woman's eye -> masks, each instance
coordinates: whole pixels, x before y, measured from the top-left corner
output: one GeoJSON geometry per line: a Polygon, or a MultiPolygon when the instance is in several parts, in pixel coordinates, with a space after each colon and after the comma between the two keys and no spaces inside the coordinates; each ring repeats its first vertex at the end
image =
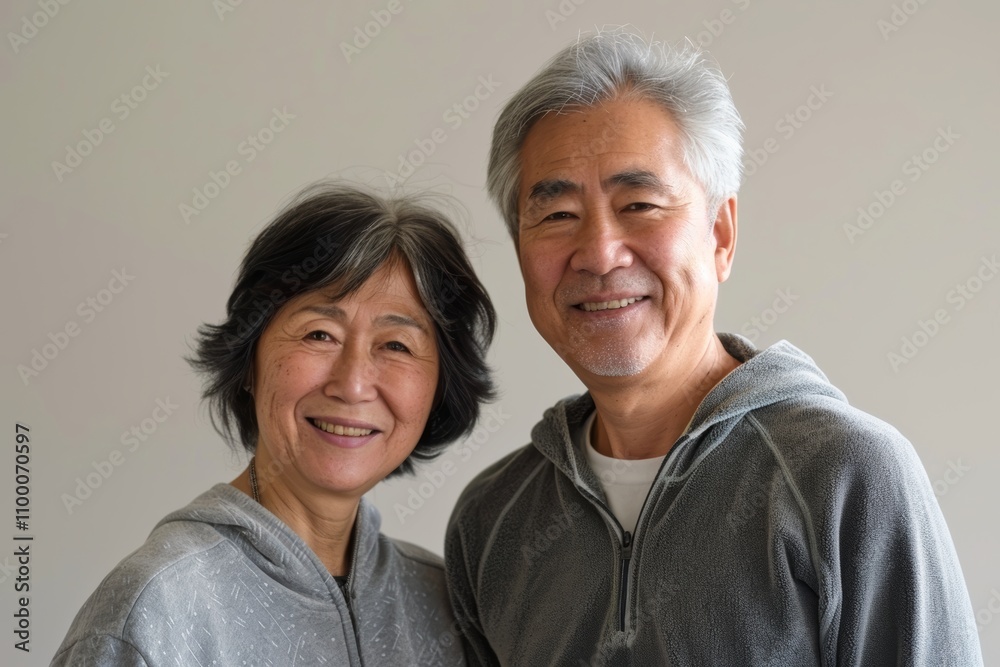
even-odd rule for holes
{"type": "Polygon", "coordinates": [[[307,334],[306,338],[309,340],[320,341],[331,341],[332,337],[326,332],[321,330],[316,330],[318,331],[313,331],[307,334]]]}
{"type": "Polygon", "coordinates": [[[409,349],[403,344],[397,341],[392,341],[386,344],[386,346],[389,349],[393,351],[404,352],[409,352],[409,349]]]}

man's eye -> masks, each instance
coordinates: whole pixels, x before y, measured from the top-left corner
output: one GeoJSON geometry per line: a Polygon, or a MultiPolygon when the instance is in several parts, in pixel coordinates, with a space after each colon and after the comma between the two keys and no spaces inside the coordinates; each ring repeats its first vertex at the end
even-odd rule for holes
{"type": "Polygon", "coordinates": [[[632,203],[626,206],[626,210],[635,211],[641,211],[648,210],[654,208],[654,205],[648,203],[642,202],[635,202],[637,203],[632,203]]]}
{"type": "Polygon", "coordinates": [[[397,341],[391,341],[386,344],[387,349],[394,351],[403,352],[409,352],[409,348],[405,345],[397,341]]]}
{"type": "Polygon", "coordinates": [[[331,341],[332,338],[327,332],[320,330],[309,332],[306,337],[308,340],[321,341],[331,341]]]}
{"type": "Polygon", "coordinates": [[[571,213],[563,211],[553,213],[543,218],[543,221],[548,220],[559,220],[568,219],[572,217],[571,213]]]}

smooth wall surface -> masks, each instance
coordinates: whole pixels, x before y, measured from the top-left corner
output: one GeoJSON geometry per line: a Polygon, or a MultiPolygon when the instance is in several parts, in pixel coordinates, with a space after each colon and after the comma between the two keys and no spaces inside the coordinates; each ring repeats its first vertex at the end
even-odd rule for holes
{"type": "Polygon", "coordinates": [[[440,552],[447,516],[460,490],[481,468],[523,444],[544,407],[582,387],[535,332],[525,314],[522,284],[511,245],[482,188],[491,123],[505,100],[559,48],[594,26],[631,23],[653,37],[675,41],[686,37],[707,47],[728,77],[746,125],[747,174],[740,197],[738,250],[733,277],[722,287],[716,329],[743,333],[762,346],[786,338],[811,354],[854,404],[894,424],[918,450],[952,531],[977,615],[987,665],[1000,662],[1000,543],[995,516],[1000,505],[996,336],[1000,320],[1000,237],[996,196],[998,7],[984,0],[884,0],[850,3],[737,0],[690,2],[577,0],[501,3],[418,0],[270,3],[225,0],[160,3],[12,0],[0,7],[0,87],[3,97],[0,251],[2,343],[0,353],[0,598],[0,664],[46,665],[79,607],[111,567],[141,543],[157,520],[217,482],[235,478],[246,460],[227,451],[199,403],[199,382],[182,360],[200,322],[220,320],[238,262],[251,238],[295,190],[324,176],[345,177],[382,188],[435,189],[462,202],[467,245],[501,315],[500,334],[491,355],[503,393],[472,436],[414,477],[378,487],[371,495],[382,511],[384,531],[440,552]],[[30,509],[24,531],[16,528],[16,431],[18,422],[30,428],[30,509]],[[30,654],[15,650],[14,611],[22,594],[30,597],[30,654]],[[30,593],[17,592],[16,537],[30,536],[30,593]]]}

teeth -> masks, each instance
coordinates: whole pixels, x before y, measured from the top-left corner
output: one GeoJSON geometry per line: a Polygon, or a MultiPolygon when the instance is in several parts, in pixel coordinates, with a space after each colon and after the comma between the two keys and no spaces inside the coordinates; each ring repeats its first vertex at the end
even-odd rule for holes
{"type": "Polygon", "coordinates": [[[372,433],[373,429],[366,429],[351,427],[347,427],[337,424],[331,424],[318,420],[314,419],[312,424],[325,431],[336,435],[357,437],[366,436],[372,433]]]}
{"type": "Polygon", "coordinates": [[[601,302],[586,302],[581,304],[584,311],[591,312],[612,309],[618,309],[634,303],[645,297],[638,297],[636,298],[631,298],[601,302]]]}

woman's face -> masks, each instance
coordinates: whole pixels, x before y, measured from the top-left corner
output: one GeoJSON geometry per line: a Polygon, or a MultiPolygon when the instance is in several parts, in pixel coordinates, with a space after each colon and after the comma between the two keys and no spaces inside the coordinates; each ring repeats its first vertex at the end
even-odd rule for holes
{"type": "Polygon", "coordinates": [[[439,370],[439,354],[432,320],[420,300],[412,274],[404,261],[384,264],[358,291],[337,301],[330,298],[323,289],[302,294],[285,304],[263,332],[255,352],[253,393],[260,434],[257,447],[258,464],[263,484],[279,480],[309,494],[332,492],[345,496],[360,496],[399,466],[414,448],[423,431],[434,400],[439,370]]]}

